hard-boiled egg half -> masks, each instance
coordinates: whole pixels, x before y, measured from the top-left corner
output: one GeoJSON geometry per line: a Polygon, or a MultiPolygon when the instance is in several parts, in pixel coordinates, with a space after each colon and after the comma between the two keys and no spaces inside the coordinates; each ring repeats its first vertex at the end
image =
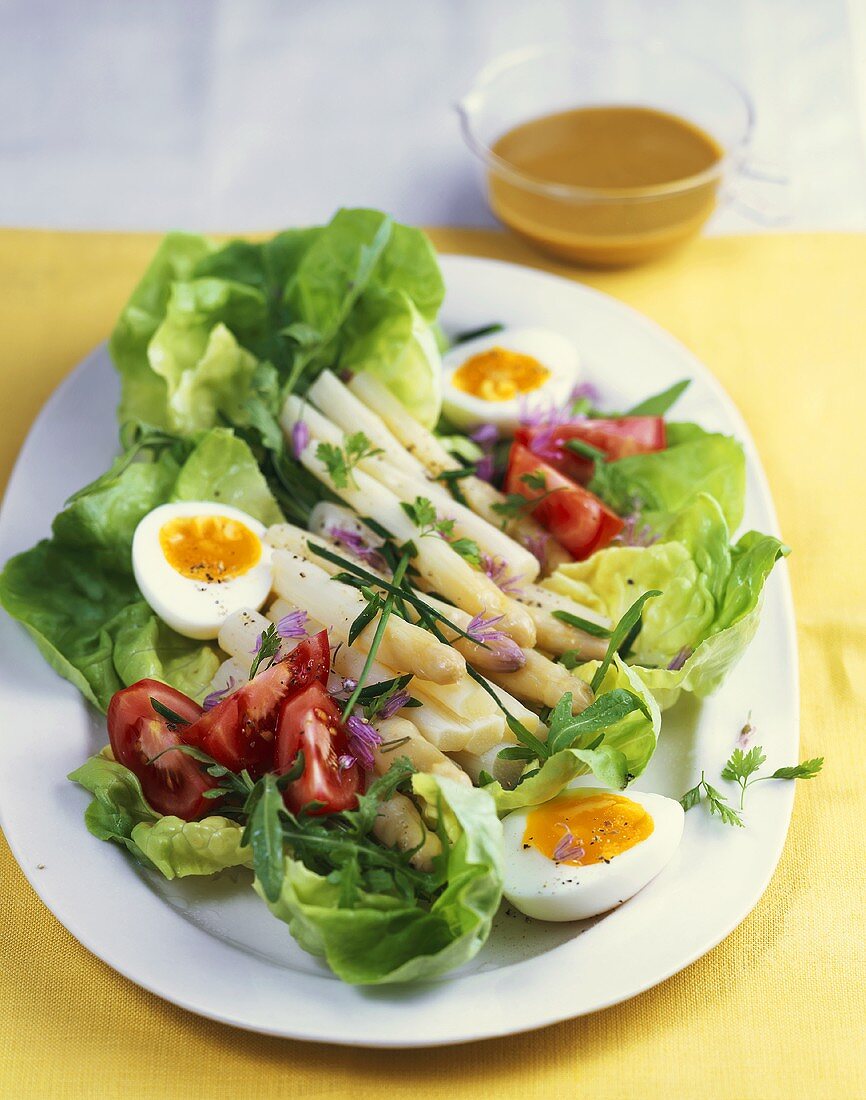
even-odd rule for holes
{"type": "Polygon", "coordinates": [[[164,504],[154,509],[139,522],[133,538],[132,559],[135,579],[146,601],[161,619],[181,635],[197,639],[215,638],[226,616],[242,608],[260,609],[272,588],[271,548],[262,541],[266,527],[242,510],[215,502],[193,501],[164,504]]]}
{"type": "Polygon", "coordinates": [[[566,403],[579,375],[579,360],[577,350],[571,342],[557,332],[541,328],[516,328],[508,328],[461,343],[447,352],[443,358],[443,413],[458,427],[469,430],[482,424],[493,423],[504,432],[514,432],[527,407],[559,408],[566,403]]]}
{"type": "Polygon", "coordinates": [[[673,856],[681,840],[685,815],[679,802],[656,794],[637,792],[625,794],[597,788],[581,787],[569,790],[547,803],[511,813],[503,821],[506,858],[504,892],[510,903],[529,917],[550,921],[570,921],[588,918],[608,911],[633,896],[660,872],[673,856]]]}

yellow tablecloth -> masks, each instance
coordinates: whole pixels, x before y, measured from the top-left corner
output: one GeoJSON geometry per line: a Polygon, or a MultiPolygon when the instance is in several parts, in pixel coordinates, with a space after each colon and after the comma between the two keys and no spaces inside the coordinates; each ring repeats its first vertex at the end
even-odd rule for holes
{"type": "MultiPolygon", "coordinates": [[[[133,986],[79,946],[35,897],[4,846],[0,855],[0,1096],[168,1098],[213,1094],[239,1100],[275,1096],[340,1097],[439,1096],[554,1097],[854,1098],[866,1096],[866,901],[863,840],[866,815],[866,624],[862,564],[866,535],[866,235],[786,235],[703,240],[664,262],[634,271],[578,276],[649,314],[681,339],[717,374],[748,420],[769,474],[786,539],[796,548],[791,560],[801,648],[803,756],[827,755],[825,771],[817,781],[800,784],[788,846],[770,888],[752,915],[716,950],[664,984],[619,1007],[528,1035],[444,1050],[380,1053],[269,1039],[199,1019],[133,986]]],[[[154,236],[0,232],[0,357],[3,401],[0,476],[5,478],[29,424],[51,389],[107,331],[153,248],[154,236]]],[[[559,270],[509,237],[486,232],[438,230],[432,236],[443,251],[472,252],[559,270]]],[[[3,736],[26,736],[26,716],[3,717],[3,736]]],[[[514,1018],[520,1018],[520,991],[514,990],[514,1018]]],[[[135,935],[136,914],[129,913],[129,935],[135,935]]]]}

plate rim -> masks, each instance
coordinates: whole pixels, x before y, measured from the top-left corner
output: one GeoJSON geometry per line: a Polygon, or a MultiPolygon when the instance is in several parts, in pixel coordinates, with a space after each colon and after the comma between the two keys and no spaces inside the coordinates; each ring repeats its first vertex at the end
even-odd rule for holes
{"type": "MultiPolygon", "coordinates": [[[[305,1041],[374,1049],[418,1049],[461,1044],[533,1031],[566,1020],[589,1014],[629,1000],[669,979],[715,948],[753,911],[775,874],[785,844],[794,802],[794,783],[778,799],[777,816],[783,826],[770,854],[769,870],[752,888],[740,911],[704,944],[644,981],[576,1011],[554,1007],[546,1014],[536,1014],[528,1024],[486,1027],[476,1020],[470,1033],[445,1035],[424,1039],[391,1036],[360,1039],[307,1031],[302,1026],[290,1032],[283,1027],[269,1028],[181,996],[167,994],[157,983],[138,973],[135,967],[115,958],[117,952],[93,941],[89,933],[76,927],[79,922],[60,917],[46,896],[52,894],[27,859],[14,826],[11,831],[0,799],[0,823],[17,864],[44,905],[87,950],[129,980],[157,996],[205,1018],[257,1033],[305,1041]]],[[[680,361],[688,362],[690,373],[707,385],[714,399],[727,413],[745,450],[749,469],[759,485],[770,532],[779,535],[777,514],[767,476],[750,431],[740,411],[714,374],[680,341],[660,325],[622,300],[573,279],[521,264],[475,256],[450,253],[438,255],[447,287],[449,270],[463,265],[480,271],[491,268],[534,281],[568,286],[576,292],[626,311],[633,326],[642,328],[656,343],[665,344],[680,361]]],[[[795,700],[792,705],[793,741],[799,746],[800,727],[798,650],[793,599],[787,562],[777,565],[776,595],[785,629],[786,653],[795,700]]],[[[12,468],[0,512],[0,530],[6,524],[10,492],[26,463],[29,445],[37,427],[86,369],[107,353],[104,341],[75,366],[51,393],[34,420],[12,468]]],[[[494,979],[502,970],[472,974],[455,981],[494,979]]]]}

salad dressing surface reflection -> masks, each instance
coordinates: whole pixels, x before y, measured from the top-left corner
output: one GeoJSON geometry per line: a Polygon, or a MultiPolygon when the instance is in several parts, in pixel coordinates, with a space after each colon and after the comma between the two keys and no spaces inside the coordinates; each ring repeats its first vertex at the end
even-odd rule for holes
{"type": "Polygon", "coordinates": [[[711,170],[721,161],[724,151],[711,135],[682,117],[645,107],[624,105],[583,107],[538,117],[514,127],[497,140],[491,151],[524,177],[524,183],[492,171],[489,181],[492,209],[508,226],[549,251],[588,263],[611,265],[647,259],[697,231],[714,210],[719,177],[711,170]],[[588,193],[577,202],[572,192],[567,198],[556,194],[555,186],[586,189],[588,193]],[[670,187],[696,177],[693,186],[670,187]]]}

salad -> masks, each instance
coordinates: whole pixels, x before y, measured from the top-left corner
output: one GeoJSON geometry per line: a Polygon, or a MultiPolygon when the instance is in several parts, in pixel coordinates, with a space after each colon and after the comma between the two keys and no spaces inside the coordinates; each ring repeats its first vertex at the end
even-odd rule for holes
{"type": "MultiPolygon", "coordinates": [[[[680,802],[654,794],[623,791],[647,766],[663,729],[662,713],[684,692],[703,697],[716,690],[756,633],[765,579],[786,549],[777,538],[751,531],[733,540],[744,513],[745,459],[738,441],[669,416],[687,381],[628,410],[603,410],[574,345],[555,331],[490,324],[472,333],[445,333],[436,322],[445,290],[434,251],[424,234],[373,210],[340,210],[327,226],[286,231],[263,243],[167,235],[118,320],[109,345],[122,384],[119,456],[102,476],[70,498],[47,539],[9,561],[0,577],[0,602],[29,632],[45,659],[106,716],[109,744],[69,776],[91,794],[84,821],[95,837],[116,843],[149,872],[172,878],[250,867],[252,887],[298,941],[348,983],[371,984],[425,979],[459,967],[483,946],[503,897],[532,919],[572,921],[602,913],[634,895],[670,861],[682,835],[684,810],[701,800],[734,825],[739,814],[705,779],[680,802]]],[[[745,790],[763,759],[739,749],[730,774],[745,790]]],[[[814,775],[821,762],[808,762],[773,778],[814,775]]]]}

